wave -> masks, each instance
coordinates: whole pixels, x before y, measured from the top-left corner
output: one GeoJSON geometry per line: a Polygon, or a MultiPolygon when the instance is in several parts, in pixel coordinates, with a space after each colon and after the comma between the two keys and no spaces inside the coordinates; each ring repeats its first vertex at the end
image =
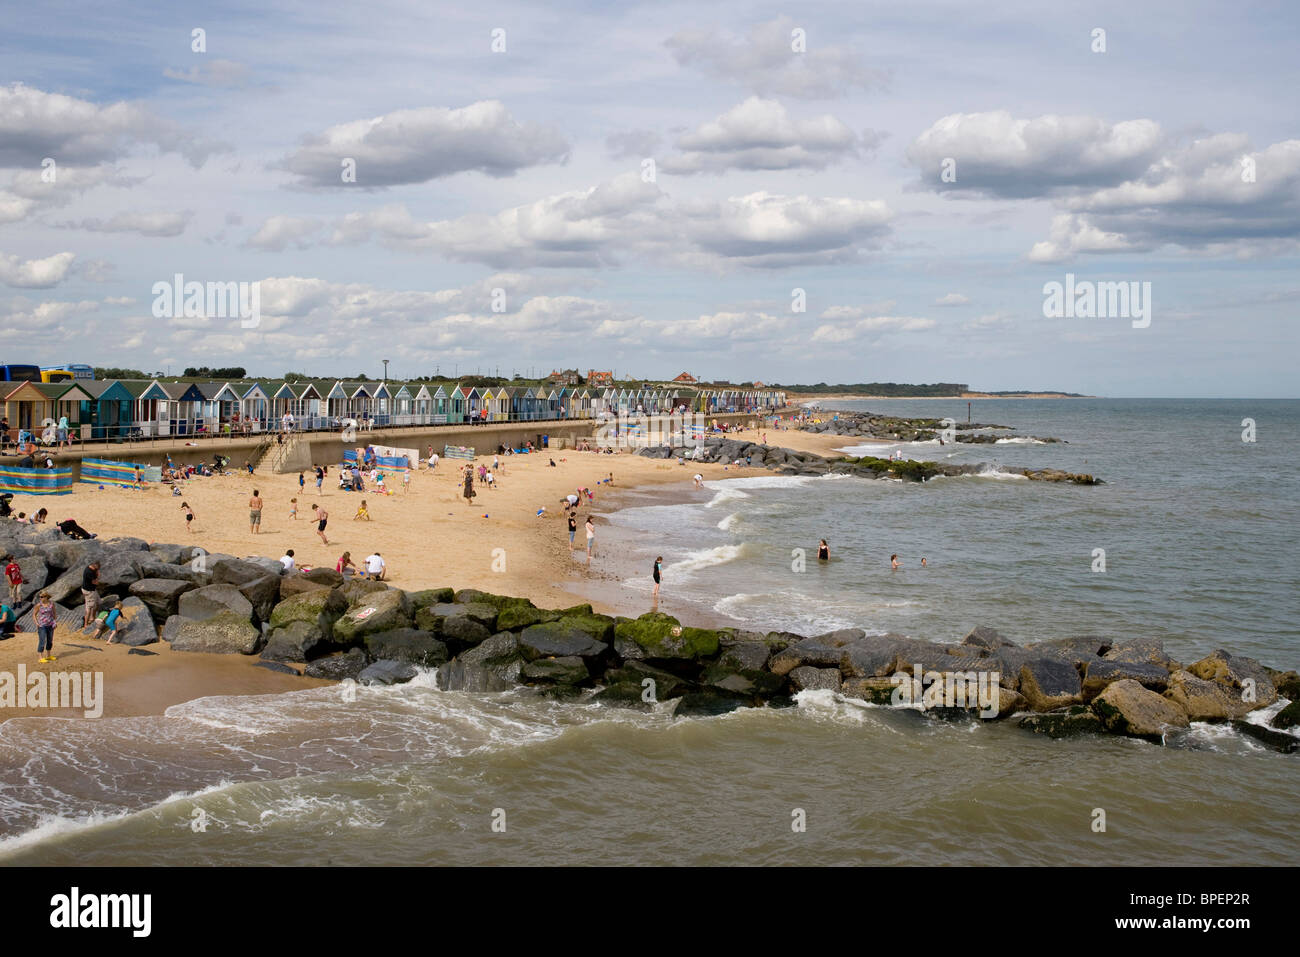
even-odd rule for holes
{"type": "Polygon", "coordinates": [[[1030,437],[1012,437],[1008,438],[998,438],[994,444],[1048,444],[1041,440],[1030,437]]]}
{"type": "Polygon", "coordinates": [[[713,498],[709,502],[705,503],[705,507],[711,508],[724,503],[750,497],[747,493],[739,489],[724,487],[715,493],[713,498]]]}
{"type": "Polygon", "coordinates": [[[720,530],[725,531],[735,531],[741,523],[741,517],[739,513],[731,513],[719,522],[716,527],[720,530]]]}
{"type": "Polygon", "coordinates": [[[686,558],[667,566],[666,571],[677,572],[686,572],[695,571],[727,563],[742,557],[747,553],[747,547],[745,543],[724,545],[692,552],[688,552],[686,558]]]}

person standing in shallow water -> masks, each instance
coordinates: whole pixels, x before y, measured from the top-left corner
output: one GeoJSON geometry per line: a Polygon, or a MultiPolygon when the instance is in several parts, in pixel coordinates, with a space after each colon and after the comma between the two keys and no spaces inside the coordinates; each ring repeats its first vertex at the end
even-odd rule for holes
{"type": "Polygon", "coordinates": [[[656,602],[660,591],[662,566],[663,556],[658,556],[655,560],[653,567],[652,574],[654,584],[653,589],[653,596],[656,602]]]}
{"type": "Polygon", "coordinates": [[[829,561],[829,547],[826,539],[821,539],[819,543],[817,558],[821,561],[829,561]]]}
{"type": "Polygon", "coordinates": [[[890,555],[891,569],[895,570],[902,567],[902,563],[898,559],[897,553],[890,555]]]}

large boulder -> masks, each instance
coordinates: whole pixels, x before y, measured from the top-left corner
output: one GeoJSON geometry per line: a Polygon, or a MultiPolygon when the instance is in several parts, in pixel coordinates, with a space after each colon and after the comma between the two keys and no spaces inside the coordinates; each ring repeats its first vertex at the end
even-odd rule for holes
{"type": "Polygon", "coordinates": [[[141,578],[141,553],[134,551],[106,552],[100,560],[99,583],[102,591],[107,591],[125,593],[129,585],[141,578]]]}
{"type": "Polygon", "coordinates": [[[1295,753],[1300,750],[1300,738],[1286,732],[1277,730],[1242,719],[1234,719],[1231,723],[1231,727],[1238,732],[1254,739],[1277,751],[1284,753],[1295,753]]]}
{"type": "MultiPolygon", "coordinates": [[[[648,692],[647,696],[652,702],[665,700],[679,696],[694,687],[690,683],[678,676],[640,660],[631,660],[626,662],[619,668],[606,670],[603,676],[603,681],[607,686],[624,685],[635,686],[639,695],[643,692],[648,692]]],[[[775,677],[767,673],[769,678],[775,677]]]]}
{"type": "Polygon", "coordinates": [[[780,675],[787,675],[797,668],[803,666],[818,668],[839,667],[845,649],[865,639],[865,634],[857,630],[847,630],[845,632],[806,638],[791,645],[773,655],[767,667],[774,673],[780,675]]]}
{"type": "Polygon", "coordinates": [[[673,714],[677,717],[706,717],[723,715],[739,709],[753,705],[753,699],[747,696],[730,694],[724,691],[715,689],[689,692],[678,698],[673,714]]]}
{"type": "Polygon", "coordinates": [[[348,607],[341,593],[324,587],[320,587],[280,601],[273,609],[270,618],[270,623],[273,629],[285,627],[294,622],[300,622],[313,626],[325,641],[331,641],[333,624],[348,607]]]}
{"type": "Polygon", "coordinates": [[[300,577],[311,582],[325,585],[332,588],[342,585],[345,580],[344,575],[334,569],[324,566],[316,566],[298,573],[300,577]]]}
{"type": "Polygon", "coordinates": [[[1037,711],[1048,711],[1082,702],[1082,687],[1079,674],[1073,665],[1061,660],[1049,658],[1038,658],[1025,662],[1020,668],[1018,692],[1023,695],[1030,708],[1037,711]]]}
{"type": "Polygon", "coordinates": [[[260,656],[264,660],[277,661],[306,662],[330,647],[319,625],[304,621],[293,621],[283,627],[275,628],[270,631],[269,639],[260,656]]]}
{"type": "Polygon", "coordinates": [[[827,690],[836,692],[840,691],[841,681],[839,667],[820,668],[804,665],[795,668],[789,672],[789,680],[795,691],[818,690],[827,690]]]}
{"type": "Polygon", "coordinates": [[[333,637],[336,643],[345,644],[363,641],[366,635],[402,628],[411,628],[413,616],[409,598],[405,592],[394,588],[365,595],[353,604],[333,625],[333,637]]]}
{"type": "Polygon", "coordinates": [[[44,556],[38,553],[34,553],[17,559],[17,563],[21,571],[23,583],[20,587],[20,603],[28,601],[43,589],[50,574],[50,568],[44,556]]]}
{"type": "Polygon", "coordinates": [[[452,603],[454,598],[454,588],[430,588],[409,593],[413,609],[417,610],[435,604],[452,603]]]}
{"type": "Polygon", "coordinates": [[[1015,643],[1005,638],[993,628],[984,626],[976,626],[963,637],[961,644],[990,651],[1003,647],[1018,647],[1015,643]]]}
{"type": "Polygon", "coordinates": [[[40,546],[39,550],[53,571],[66,571],[75,567],[84,568],[92,557],[101,557],[104,551],[103,544],[97,540],[80,541],[64,539],[40,546]]]}
{"type": "Polygon", "coordinates": [[[1160,695],[1145,688],[1135,680],[1125,679],[1108,685],[1093,701],[1091,707],[1108,731],[1161,743],[1167,730],[1189,727],[1189,720],[1185,712],[1160,695]]]}
{"type": "Polygon", "coordinates": [[[268,570],[259,564],[247,560],[235,559],[219,559],[208,562],[208,569],[212,575],[214,583],[228,584],[239,586],[253,581],[266,575],[268,570]]]}
{"type": "Polygon", "coordinates": [[[145,578],[131,584],[128,590],[130,595],[141,600],[156,618],[164,620],[178,612],[178,604],[180,596],[187,591],[193,590],[195,585],[187,581],[180,580],[145,578]]]}
{"type": "Polygon", "coordinates": [[[1082,683],[1083,701],[1091,701],[1107,686],[1115,681],[1128,679],[1135,680],[1150,690],[1163,692],[1169,684],[1169,672],[1159,665],[1133,661],[1102,659],[1096,659],[1087,664],[1082,683]]]}
{"type": "Polygon", "coordinates": [[[520,633],[518,640],[520,651],[528,661],[551,657],[599,657],[608,649],[608,645],[594,638],[587,630],[558,621],[529,626],[520,633]]]}
{"type": "Polygon", "coordinates": [[[522,676],[527,680],[552,682],[571,685],[579,684],[591,676],[584,659],[576,656],[562,656],[551,658],[541,658],[527,662],[523,665],[522,676]]]}
{"type": "Polygon", "coordinates": [[[1234,693],[1242,703],[1250,706],[1248,710],[1269,706],[1277,700],[1277,691],[1267,670],[1256,659],[1233,655],[1223,650],[1217,650],[1210,655],[1188,666],[1186,670],[1202,680],[1214,681],[1234,693]]]}
{"type": "Polygon", "coordinates": [[[269,621],[273,610],[280,598],[280,583],[281,579],[279,575],[265,574],[237,586],[239,591],[251,604],[255,620],[259,622],[269,621]]]}
{"type": "Polygon", "coordinates": [[[1148,638],[1123,638],[1115,640],[1109,649],[1101,656],[1107,660],[1150,664],[1165,668],[1167,671],[1176,669],[1176,664],[1164,650],[1161,640],[1148,638]]]}
{"type": "MultiPolygon", "coordinates": [[[[766,670],[756,669],[735,669],[718,661],[706,667],[700,677],[700,684],[732,693],[764,697],[776,694],[782,690],[786,682],[784,677],[766,670]]],[[[838,683],[838,669],[836,675],[838,683]]]]}
{"type": "Polygon", "coordinates": [[[540,609],[527,599],[520,599],[514,602],[502,604],[492,626],[500,630],[519,630],[536,624],[558,620],[561,616],[560,612],[540,609]]]}
{"type": "Polygon", "coordinates": [[[1243,716],[1253,710],[1254,705],[1243,701],[1239,692],[1217,682],[1204,680],[1185,670],[1180,670],[1167,675],[1167,689],[1163,694],[1171,703],[1186,713],[1190,721],[1224,721],[1243,716]]]}
{"type": "Polygon", "coordinates": [[[1074,737],[1079,735],[1104,733],[1106,729],[1100,718],[1090,708],[1080,705],[1042,713],[1029,714],[1021,718],[1018,723],[1019,728],[1055,739],[1074,737]]]}
{"type": "Polygon", "coordinates": [[[447,619],[458,618],[480,626],[490,635],[494,630],[509,630],[507,629],[495,629],[498,613],[495,606],[485,603],[438,603],[424,606],[415,612],[415,620],[417,627],[437,633],[444,632],[447,619]]]}
{"type": "Polygon", "coordinates": [[[840,650],[838,665],[845,676],[860,678],[886,677],[895,673],[901,666],[900,659],[905,657],[912,643],[900,634],[870,635],[850,643],[840,650]]]}
{"type": "MultiPolygon", "coordinates": [[[[302,574],[282,575],[279,580],[280,596],[281,600],[292,598],[304,593],[315,591],[330,591],[332,586],[306,578],[302,574]]],[[[347,601],[340,590],[339,595],[346,607],[347,601]]]]}
{"type": "MultiPolygon", "coordinates": [[[[382,582],[355,577],[346,580],[343,585],[338,586],[350,605],[361,601],[370,595],[388,591],[388,586],[382,582]]],[[[293,576],[299,578],[304,576],[293,576]]]]}
{"type": "Polygon", "coordinates": [[[141,563],[140,570],[142,579],[161,579],[187,582],[195,586],[201,586],[212,584],[212,577],[210,573],[196,570],[187,564],[174,564],[157,561],[145,561],[141,563]]]}
{"type": "Polygon", "coordinates": [[[1289,729],[1300,726],[1300,700],[1293,700],[1274,715],[1270,723],[1272,727],[1279,729],[1289,729]]]}
{"type": "Polygon", "coordinates": [[[90,557],[84,557],[74,566],[66,570],[45,588],[50,594],[53,601],[60,604],[75,605],[82,601],[81,589],[84,570],[90,561],[90,557]]]}
{"type": "Polygon", "coordinates": [[[252,622],[253,606],[235,585],[226,583],[206,586],[181,593],[178,602],[178,614],[191,620],[202,621],[221,613],[228,612],[238,615],[252,622]]]}
{"type": "Polygon", "coordinates": [[[737,671],[751,670],[756,671],[764,669],[772,653],[766,643],[760,640],[732,640],[722,639],[718,665],[737,671]]]}
{"type": "Polygon", "coordinates": [[[407,662],[390,660],[383,660],[374,662],[361,671],[357,679],[361,685],[379,685],[383,686],[410,682],[418,673],[418,669],[413,665],[407,662]]]}
{"type": "Polygon", "coordinates": [[[889,677],[877,676],[856,676],[843,679],[841,693],[846,697],[856,698],[876,705],[889,706],[893,704],[894,691],[901,686],[889,677]]]}
{"type": "Polygon", "coordinates": [[[618,621],[615,628],[615,649],[622,658],[667,659],[687,659],[696,660],[716,655],[720,646],[720,637],[717,631],[682,626],[677,619],[662,613],[650,612],[634,620],[624,619],[618,621]]]}
{"type": "Polygon", "coordinates": [[[189,547],[171,543],[150,543],[148,547],[154,562],[179,565],[189,559],[189,547]]]}
{"type": "Polygon", "coordinates": [[[221,610],[199,621],[187,617],[179,619],[182,623],[176,630],[170,640],[173,651],[192,651],[222,654],[235,653],[249,655],[256,653],[261,645],[262,635],[260,630],[252,625],[247,615],[228,610],[221,610]]]}
{"type": "Polygon", "coordinates": [[[133,596],[121,601],[121,617],[126,620],[126,626],[119,630],[118,642],[129,646],[136,647],[159,642],[158,628],[151,610],[140,598],[133,596]]]}
{"type": "Polygon", "coordinates": [[[437,676],[438,687],[444,690],[480,692],[503,691],[514,687],[522,673],[523,661],[517,638],[512,632],[502,632],[491,636],[438,669],[437,676]]]}
{"type": "Polygon", "coordinates": [[[338,681],[349,679],[356,680],[367,665],[367,659],[365,653],[356,647],[345,652],[332,654],[309,662],[304,670],[304,675],[313,678],[338,681]]]}
{"type": "Polygon", "coordinates": [[[430,632],[405,628],[365,635],[364,639],[366,651],[372,659],[400,661],[424,667],[436,667],[446,662],[449,656],[447,646],[430,632]]]}

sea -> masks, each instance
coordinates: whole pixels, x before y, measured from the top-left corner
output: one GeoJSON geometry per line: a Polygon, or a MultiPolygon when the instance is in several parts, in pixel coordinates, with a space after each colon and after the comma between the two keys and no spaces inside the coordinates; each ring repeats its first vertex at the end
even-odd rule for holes
{"type": "MultiPolygon", "coordinates": [[[[1300,755],[1276,753],[1222,725],[1197,724],[1164,746],[1111,736],[1052,741],[1002,722],[948,723],[819,691],[802,693],[795,708],[747,709],[720,717],[683,718],[541,699],[522,691],[479,695],[439,690],[433,673],[404,686],[195,699],[157,716],[88,720],[18,719],[0,724],[0,864],[758,865],[963,864],[1094,865],[1291,865],[1300,849],[1300,755]]],[[[746,477],[625,495],[600,539],[615,542],[630,615],[650,607],[650,564],[665,559],[659,607],[689,622],[694,615],[752,630],[816,634],[845,626],[954,642],[980,624],[1020,643],[1081,634],[1160,638],[1171,656],[1187,663],[1221,647],[1283,669],[1300,667],[1300,477],[1300,400],[976,399],[969,417],[1060,443],[1018,438],[990,444],[844,444],[848,452],[986,466],[976,475],[917,483],[840,477],[746,477]],[[1049,467],[1099,476],[1097,486],[1029,482],[1009,469],[1049,467]],[[821,538],[830,543],[830,562],[815,559],[821,538]]],[[[966,400],[827,400],[823,417],[839,409],[968,420],[966,400]]],[[[1281,703],[1251,718],[1265,722],[1281,703]]]]}

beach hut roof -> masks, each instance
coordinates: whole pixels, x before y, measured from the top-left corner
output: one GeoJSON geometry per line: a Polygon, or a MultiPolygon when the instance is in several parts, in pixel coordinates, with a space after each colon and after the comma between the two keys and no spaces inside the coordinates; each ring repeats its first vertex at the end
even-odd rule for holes
{"type": "Polygon", "coordinates": [[[121,380],[95,380],[91,381],[81,380],[81,386],[97,400],[128,400],[134,397],[121,380]]]}
{"type": "Polygon", "coordinates": [[[86,389],[82,388],[78,380],[67,380],[62,382],[52,383],[34,383],[47,398],[58,401],[65,401],[90,400],[94,398],[86,389]],[[79,392],[80,396],[69,396],[73,392],[79,392]]]}

